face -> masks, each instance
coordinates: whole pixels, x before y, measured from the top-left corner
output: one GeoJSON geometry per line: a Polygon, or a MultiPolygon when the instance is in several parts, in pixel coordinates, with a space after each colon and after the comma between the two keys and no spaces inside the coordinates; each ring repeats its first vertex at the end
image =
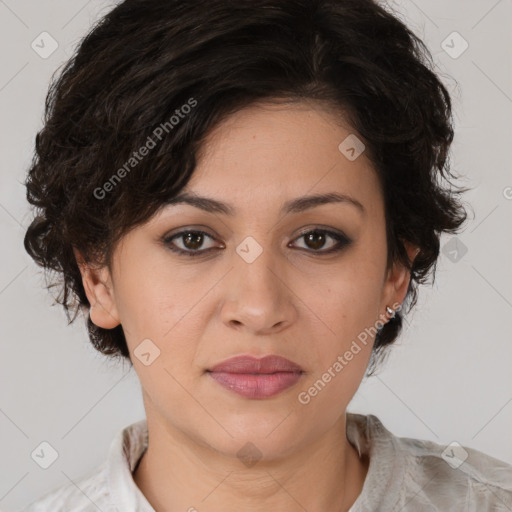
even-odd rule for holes
{"type": "Polygon", "coordinates": [[[116,249],[111,269],[83,270],[84,282],[92,308],[91,320],[101,327],[110,328],[122,323],[135,369],[140,379],[149,423],[157,422],[219,452],[234,455],[245,442],[252,441],[267,457],[282,456],[318,439],[340,419],[363,378],[373,346],[375,328],[386,322],[386,304],[395,309],[403,301],[410,276],[403,267],[386,268],[386,241],[383,196],[376,173],[364,152],[355,159],[349,159],[337,147],[353,132],[319,104],[299,103],[292,106],[261,104],[244,109],[217,126],[202,149],[194,175],[182,192],[225,203],[229,211],[207,211],[188,203],[166,205],[150,221],[126,234],[116,249]],[[237,355],[263,356],[276,353],[301,366],[302,372],[294,384],[271,397],[249,398],[223,386],[207,371],[220,362],[237,355]],[[334,193],[354,200],[296,203],[294,209],[286,206],[299,198],[334,193]]]}

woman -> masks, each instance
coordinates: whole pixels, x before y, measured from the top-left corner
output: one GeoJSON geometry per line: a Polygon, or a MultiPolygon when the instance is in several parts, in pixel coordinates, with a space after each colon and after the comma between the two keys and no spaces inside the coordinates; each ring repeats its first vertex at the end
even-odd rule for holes
{"type": "Polygon", "coordinates": [[[512,466],[473,449],[393,436],[376,417],[345,412],[364,375],[372,374],[401,331],[403,305],[415,306],[418,287],[435,269],[442,232],[456,233],[467,217],[455,191],[439,186],[439,178],[449,179],[448,153],[453,137],[450,96],[431,68],[427,48],[395,17],[371,0],[156,1],[124,0],[95,26],[49,91],[45,128],[36,136],[36,156],[26,181],[28,200],[39,210],[25,237],[26,250],[41,266],[61,273],[63,280],[61,302],[67,311],[86,311],[90,340],[101,353],[130,361],[140,379],[147,418],[123,429],[113,441],[106,463],[73,484],[54,490],[30,506],[29,511],[209,511],[232,510],[427,511],[512,509],[512,466]]]}

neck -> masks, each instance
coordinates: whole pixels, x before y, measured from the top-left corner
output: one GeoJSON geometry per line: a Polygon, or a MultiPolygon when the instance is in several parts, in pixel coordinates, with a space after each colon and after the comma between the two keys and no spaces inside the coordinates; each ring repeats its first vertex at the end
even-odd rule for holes
{"type": "Polygon", "coordinates": [[[348,511],[360,493],[367,473],[369,461],[367,457],[359,458],[356,450],[346,439],[346,418],[344,413],[330,430],[313,443],[302,446],[300,450],[278,458],[263,457],[248,468],[236,457],[228,456],[189,438],[183,433],[159,422],[153,422],[148,415],[148,447],[133,474],[134,481],[156,512],[172,510],[202,510],[210,512],[222,512],[228,508],[260,512],[275,509],[285,512],[296,512],[306,510],[348,511]]]}

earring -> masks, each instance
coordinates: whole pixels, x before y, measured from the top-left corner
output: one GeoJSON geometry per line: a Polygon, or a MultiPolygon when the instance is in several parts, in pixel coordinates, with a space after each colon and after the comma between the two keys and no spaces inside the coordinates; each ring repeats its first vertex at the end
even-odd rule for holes
{"type": "Polygon", "coordinates": [[[388,306],[386,306],[386,310],[387,312],[390,317],[390,319],[394,318],[396,313],[393,309],[388,306]]]}

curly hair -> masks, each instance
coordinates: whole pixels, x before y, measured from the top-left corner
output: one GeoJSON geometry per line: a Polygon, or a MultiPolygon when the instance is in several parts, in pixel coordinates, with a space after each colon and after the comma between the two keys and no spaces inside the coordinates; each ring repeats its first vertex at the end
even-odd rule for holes
{"type": "MultiPolygon", "coordinates": [[[[194,0],[124,0],[99,20],[82,40],[57,79],[53,75],[45,103],[44,127],[35,136],[35,150],[25,184],[28,202],[37,210],[24,238],[24,247],[38,265],[57,274],[47,288],[57,286],[60,292],[55,299],[65,310],[70,324],[80,312],[90,309],[73,249],[78,249],[90,265],[111,265],[114,248],[125,233],[148,220],[186,185],[194,170],[198,154],[208,133],[225,117],[259,100],[322,101],[344,113],[352,128],[364,142],[382,186],[385,206],[388,264],[399,261],[412,272],[406,299],[410,310],[417,302],[417,287],[435,274],[442,232],[456,233],[468,216],[457,196],[468,189],[454,190],[449,162],[449,149],[454,137],[450,95],[434,71],[432,57],[425,44],[392,13],[372,0],[215,0],[199,3],[194,0]],[[411,266],[403,241],[408,241],[421,249],[411,266]],[[134,150],[152,147],[146,158],[135,158],[134,150]]],[[[87,314],[87,327],[91,344],[104,355],[130,359],[122,325],[106,330],[95,325],[87,314]]],[[[383,349],[394,342],[402,328],[403,308],[376,334],[369,375],[375,370],[383,349]]]]}

